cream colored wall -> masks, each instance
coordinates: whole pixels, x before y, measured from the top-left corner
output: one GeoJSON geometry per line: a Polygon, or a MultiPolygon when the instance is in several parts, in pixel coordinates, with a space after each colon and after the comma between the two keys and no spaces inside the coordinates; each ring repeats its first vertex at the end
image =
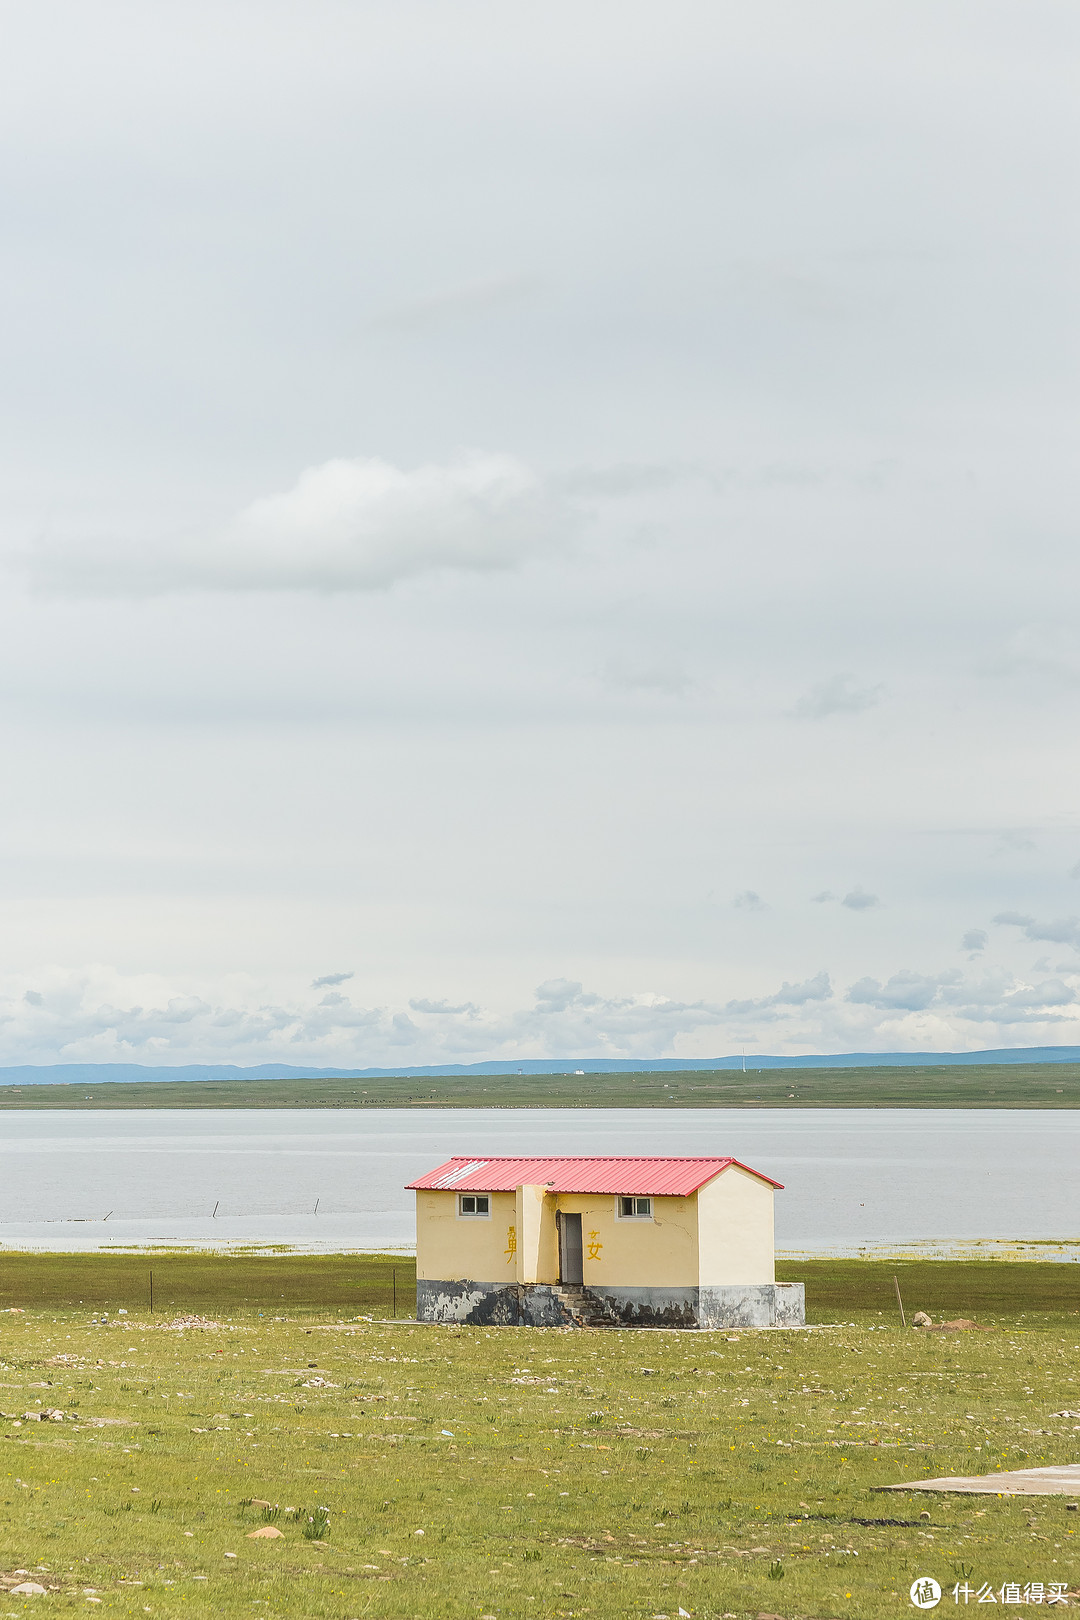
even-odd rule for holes
{"type": "Polygon", "coordinates": [[[417,1277],[422,1280],[555,1283],[559,1272],[556,1210],[582,1215],[584,1284],[618,1287],[691,1287],[700,1284],[774,1282],[773,1188],[733,1166],[689,1198],[653,1197],[653,1220],[616,1220],[616,1196],[604,1194],[552,1194],[538,1186],[491,1194],[491,1219],[459,1218],[456,1191],[417,1192],[417,1277]]]}
{"type": "Polygon", "coordinates": [[[558,1281],[559,1271],[559,1243],[556,1216],[557,1198],[548,1192],[544,1198],[542,1207],[537,1260],[537,1281],[552,1283],[558,1281]]]}
{"type": "Polygon", "coordinates": [[[505,1282],[517,1282],[517,1223],[516,1196],[514,1192],[491,1193],[491,1219],[458,1216],[457,1192],[449,1191],[417,1191],[417,1278],[423,1280],[505,1282]]]}
{"type": "Polygon", "coordinates": [[[725,1170],[699,1191],[697,1196],[700,1284],[769,1283],[775,1281],[774,1264],[773,1187],[733,1165],[725,1170]]]}
{"type": "Polygon", "coordinates": [[[532,1283],[543,1280],[544,1262],[550,1243],[544,1245],[545,1227],[550,1226],[554,1230],[554,1208],[546,1208],[551,1202],[544,1184],[524,1184],[516,1189],[515,1200],[516,1206],[517,1280],[523,1283],[532,1283]],[[542,1248],[546,1253],[542,1259],[542,1248]]]}
{"type": "Polygon", "coordinates": [[[561,1212],[582,1214],[583,1252],[583,1277],[585,1287],[607,1284],[614,1287],[696,1286],[698,1269],[696,1197],[653,1197],[653,1219],[617,1220],[615,1195],[559,1193],[553,1201],[561,1212]]]}

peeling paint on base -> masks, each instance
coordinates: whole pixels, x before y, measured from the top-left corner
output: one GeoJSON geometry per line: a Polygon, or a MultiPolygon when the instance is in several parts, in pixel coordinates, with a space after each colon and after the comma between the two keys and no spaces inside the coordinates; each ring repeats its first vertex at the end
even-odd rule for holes
{"type": "Polygon", "coordinates": [[[622,1324],[633,1326],[704,1328],[804,1326],[805,1322],[804,1288],[802,1284],[774,1284],[703,1285],[699,1287],[601,1289],[594,1287],[591,1291],[606,1303],[622,1324]]]}
{"type": "MultiPolygon", "coordinates": [[[[610,1326],[667,1328],[800,1327],[805,1324],[804,1286],[796,1283],[691,1286],[687,1287],[590,1288],[588,1298],[610,1326]]],[[[576,1318],[551,1284],[507,1284],[466,1281],[417,1280],[417,1320],[424,1322],[462,1322],[474,1325],[500,1325],[555,1327],[576,1325],[576,1318]]]]}
{"type": "Polygon", "coordinates": [[[574,1326],[573,1316],[548,1284],[499,1284],[492,1282],[417,1280],[417,1320],[424,1322],[463,1322],[474,1325],[560,1327],[574,1326]]]}

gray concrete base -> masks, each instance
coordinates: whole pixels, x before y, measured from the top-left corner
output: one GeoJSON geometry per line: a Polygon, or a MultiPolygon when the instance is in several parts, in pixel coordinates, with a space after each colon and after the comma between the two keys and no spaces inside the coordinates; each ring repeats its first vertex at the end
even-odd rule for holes
{"type": "Polygon", "coordinates": [[[712,1285],[700,1289],[699,1326],[710,1328],[749,1327],[801,1327],[805,1325],[805,1293],[803,1283],[774,1283],[755,1285],[712,1285]]]}
{"type": "Polygon", "coordinates": [[[573,1319],[549,1285],[535,1284],[530,1285],[466,1281],[458,1282],[417,1279],[417,1320],[423,1322],[460,1322],[476,1325],[562,1327],[573,1325],[573,1319]]]}
{"type": "Polygon", "coordinates": [[[675,1328],[695,1328],[699,1326],[699,1289],[695,1287],[626,1287],[622,1288],[592,1287],[589,1292],[606,1307],[606,1315],[612,1319],[612,1325],[675,1328]]]}
{"type": "MultiPolygon", "coordinates": [[[[792,1283],[740,1284],[677,1288],[590,1288],[589,1295],[598,1303],[611,1326],[719,1329],[737,1327],[797,1327],[805,1325],[804,1286],[792,1283]]],[[[574,1318],[550,1285],[460,1281],[417,1280],[417,1320],[424,1322],[462,1322],[474,1325],[508,1325],[550,1327],[573,1325],[574,1318]]]]}
{"type": "Polygon", "coordinates": [[[792,1327],[805,1325],[804,1288],[802,1284],[772,1284],[703,1285],[697,1288],[594,1288],[590,1291],[605,1303],[620,1322],[630,1326],[675,1327],[715,1329],[734,1327],[792,1327]]]}

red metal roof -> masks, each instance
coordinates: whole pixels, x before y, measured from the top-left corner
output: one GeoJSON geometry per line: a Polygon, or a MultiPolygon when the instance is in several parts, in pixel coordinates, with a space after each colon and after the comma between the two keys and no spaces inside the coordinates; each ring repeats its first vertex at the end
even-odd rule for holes
{"type": "Polygon", "coordinates": [[[408,1185],[407,1190],[511,1191],[524,1184],[546,1185],[554,1192],[689,1196],[729,1167],[736,1166],[780,1191],[783,1185],[730,1157],[548,1157],[536,1158],[475,1156],[457,1156],[408,1185]]]}

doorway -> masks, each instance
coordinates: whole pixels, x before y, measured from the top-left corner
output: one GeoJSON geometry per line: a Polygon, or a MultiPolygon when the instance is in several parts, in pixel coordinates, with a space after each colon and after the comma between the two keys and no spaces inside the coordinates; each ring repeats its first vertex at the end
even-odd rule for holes
{"type": "Polygon", "coordinates": [[[560,1282],[565,1285],[583,1285],[583,1259],[582,1216],[578,1214],[568,1214],[559,1212],[559,1236],[560,1282]]]}

